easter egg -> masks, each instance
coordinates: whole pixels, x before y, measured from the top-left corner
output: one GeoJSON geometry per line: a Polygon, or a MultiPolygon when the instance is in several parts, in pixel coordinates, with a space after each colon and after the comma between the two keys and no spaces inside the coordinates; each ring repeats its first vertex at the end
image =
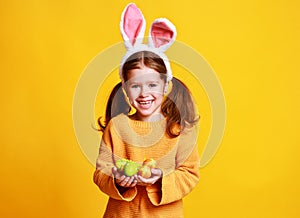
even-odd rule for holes
{"type": "Polygon", "coordinates": [[[129,177],[135,175],[138,171],[138,164],[132,161],[131,161],[127,163],[124,168],[124,174],[129,177]]]}

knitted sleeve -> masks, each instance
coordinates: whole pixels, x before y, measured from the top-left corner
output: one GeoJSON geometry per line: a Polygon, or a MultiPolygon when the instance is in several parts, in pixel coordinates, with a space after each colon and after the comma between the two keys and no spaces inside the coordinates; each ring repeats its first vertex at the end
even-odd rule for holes
{"type": "MultiPolygon", "coordinates": [[[[199,180],[199,174],[200,162],[197,145],[193,142],[196,140],[191,139],[190,145],[186,144],[179,144],[176,156],[176,169],[172,172],[166,175],[164,175],[161,181],[157,183],[146,188],[148,193],[149,198],[153,205],[157,206],[167,204],[181,199],[185,196],[192,191],[192,190],[197,184],[199,180]]],[[[191,135],[190,135],[182,142],[187,142],[191,135]]]]}
{"type": "MultiPolygon", "coordinates": [[[[113,146],[118,146],[113,143],[114,132],[111,121],[104,131],[100,145],[99,153],[96,164],[96,169],[94,173],[94,182],[99,188],[102,192],[106,194],[110,197],[118,200],[131,201],[133,200],[137,193],[136,187],[130,188],[123,188],[118,186],[115,182],[114,177],[112,171],[115,161],[114,162],[113,146]]],[[[121,146],[123,145],[118,145],[121,146]]]]}

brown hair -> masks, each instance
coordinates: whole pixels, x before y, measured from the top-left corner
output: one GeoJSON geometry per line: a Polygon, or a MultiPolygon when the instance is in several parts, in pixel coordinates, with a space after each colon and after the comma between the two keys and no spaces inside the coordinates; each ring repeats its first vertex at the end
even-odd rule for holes
{"type": "MultiPolygon", "coordinates": [[[[194,103],[190,92],[185,84],[178,79],[173,77],[172,82],[172,88],[170,92],[166,97],[161,106],[162,113],[166,118],[167,123],[166,127],[166,131],[168,135],[172,138],[177,137],[182,132],[184,128],[192,126],[198,122],[199,118],[196,114],[194,103]]],[[[166,76],[167,70],[163,60],[159,56],[152,52],[148,51],[142,51],[133,54],[127,59],[122,68],[122,75],[125,81],[127,81],[127,71],[134,69],[139,69],[143,65],[153,69],[161,74],[161,78],[166,82],[166,76]]],[[[120,81],[113,89],[109,97],[106,107],[105,120],[105,125],[101,121],[102,116],[98,118],[98,123],[100,126],[100,131],[104,131],[105,127],[112,118],[122,113],[127,115],[130,111],[131,108],[127,101],[122,89],[122,84],[120,81]]]]}

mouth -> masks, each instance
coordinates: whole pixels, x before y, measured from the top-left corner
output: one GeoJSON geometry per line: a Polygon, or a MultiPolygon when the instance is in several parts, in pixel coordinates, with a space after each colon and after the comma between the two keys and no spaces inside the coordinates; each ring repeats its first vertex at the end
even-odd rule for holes
{"type": "Polygon", "coordinates": [[[141,105],[146,106],[151,104],[154,100],[150,100],[146,101],[136,101],[141,105]]]}
{"type": "Polygon", "coordinates": [[[154,100],[141,100],[136,102],[138,103],[140,109],[147,110],[151,108],[153,104],[154,100]]]}

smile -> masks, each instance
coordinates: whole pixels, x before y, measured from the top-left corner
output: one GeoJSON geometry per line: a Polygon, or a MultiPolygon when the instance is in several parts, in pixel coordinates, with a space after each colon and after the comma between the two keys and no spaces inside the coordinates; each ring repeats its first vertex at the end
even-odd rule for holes
{"type": "Polygon", "coordinates": [[[137,102],[141,105],[148,105],[152,103],[153,101],[154,100],[150,100],[146,101],[139,101],[137,102]]]}

